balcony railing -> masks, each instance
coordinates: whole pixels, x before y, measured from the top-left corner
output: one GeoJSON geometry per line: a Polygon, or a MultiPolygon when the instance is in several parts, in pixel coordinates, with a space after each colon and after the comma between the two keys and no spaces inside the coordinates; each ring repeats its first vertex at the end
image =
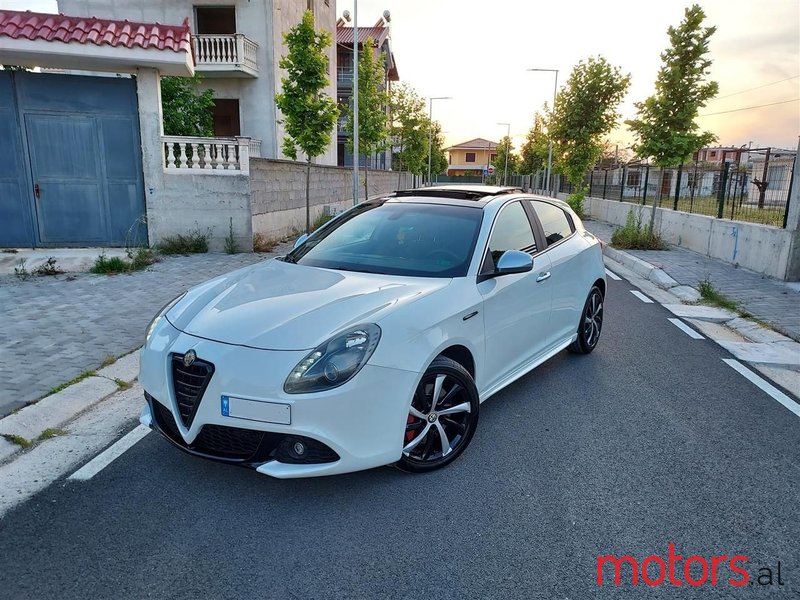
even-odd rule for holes
{"type": "Polygon", "coordinates": [[[249,39],[241,33],[227,35],[217,34],[198,34],[192,36],[196,68],[202,72],[213,72],[221,75],[226,73],[230,76],[258,76],[257,52],[258,44],[249,39]]]}
{"type": "Polygon", "coordinates": [[[259,156],[261,141],[246,137],[224,138],[213,138],[174,136],[162,136],[163,162],[165,172],[176,173],[226,173],[249,174],[249,159],[251,155],[251,148],[256,149],[259,156]]]}

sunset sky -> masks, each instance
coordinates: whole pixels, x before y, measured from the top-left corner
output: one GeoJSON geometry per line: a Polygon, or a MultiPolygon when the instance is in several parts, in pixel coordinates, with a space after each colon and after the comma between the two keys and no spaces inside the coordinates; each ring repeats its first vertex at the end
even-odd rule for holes
{"type": "MultiPolygon", "coordinates": [[[[633,103],[651,95],[662,52],[668,45],[666,27],[678,24],[688,3],[675,0],[649,1],[634,0],[533,2],[528,0],[360,0],[359,25],[373,26],[385,8],[391,11],[393,47],[401,79],[412,84],[421,96],[453,96],[452,100],[434,101],[433,117],[442,123],[448,145],[479,137],[498,140],[507,130],[497,122],[508,122],[517,148],[532,122],[533,111],[552,99],[554,74],[526,72],[529,68],[559,69],[559,85],[565,82],[573,65],[582,58],[599,54],[632,75],[632,85],[621,109],[623,119],[635,116],[633,103]]],[[[700,125],[718,136],[720,144],[796,148],[800,131],[800,4],[795,0],[701,0],[707,16],[706,24],[718,27],[711,41],[712,78],[720,83],[720,94],[701,112],[700,125]]],[[[56,12],[57,4],[52,0],[0,0],[0,8],[56,12]]],[[[611,134],[610,141],[623,148],[633,141],[623,125],[611,134]]],[[[354,9],[352,0],[337,1],[337,13],[354,9]]]]}

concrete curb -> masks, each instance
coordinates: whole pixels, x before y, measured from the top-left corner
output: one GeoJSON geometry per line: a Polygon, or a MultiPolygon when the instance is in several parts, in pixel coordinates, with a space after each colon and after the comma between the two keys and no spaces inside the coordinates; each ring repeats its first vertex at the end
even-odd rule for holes
{"type": "Polygon", "coordinates": [[[659,268],[623,251],[603,245],[604,256],[629,272],[633,279],[628,278],[633,285],[642,286],[634,281],[637,277],[643,278],[651,289],[645,290],[673,314],[688,321],[714,342],[727,350],[739,360],[748,363],[788,390],[796,390],[800,375],[800,344],[790,338],[730,311],[721,308],[695,304],[700,298],[699,292],[690,286],[679,285],[659,268]],[[674,302],[663,302],[669,297],[674,298],[674,302]]]}
{"type": "Polygon", "coordinates": [[[651,281],[663,289],[668,289],[679,286],[678,282],[668,275],[661,269],[639,258],[620,250],[614,248],[604,243],[603,250],[604,255],[621,264],[640,276],[651,281]]]}
{"type": "MultiPolygon", "coordinates": [[[[49,429],[59,429],[74,419],[80,414],[117,392],[130,386],[138,378],[139,354],[138,349],[118,359],[115,363],[97,371],[96,375],[87,378],[18,411],[0,420],[0,435],[18,436],[31,443],[37,442],[42,433],[49,429]]],[[[0,464],[4,463],[23,450],[21,446],[0,436],[0,464]]]]}

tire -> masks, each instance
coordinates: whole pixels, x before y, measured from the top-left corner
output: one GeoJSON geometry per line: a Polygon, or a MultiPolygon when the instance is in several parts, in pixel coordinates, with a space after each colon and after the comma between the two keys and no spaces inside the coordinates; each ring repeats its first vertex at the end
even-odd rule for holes
{"type": "Polygon", "coordinates": [[[603,317],[603,303],[604,299],[602,291],[597,286],[593,286],[588,295],[581,317],[577,332],[577,339],[568,347],[568,351],[577,354],[588,354],[592,352],[596,346],[602,329],[603,317]]]}
{"type": "Polygon", "coordinates": [[[434,360],[423,375],[413,397],[403,438],[403,452],[396,466],[405,472],[422,473],[441,468],[453,462],[466,448],[470,442],[477,426],[479,414],[479,400],[477,390],[470,374],[458,363],[448,358],[439,356],[434,360]],[[438,396],[435,405],[431,406],[433,396],[438,386],[438,396]]]}

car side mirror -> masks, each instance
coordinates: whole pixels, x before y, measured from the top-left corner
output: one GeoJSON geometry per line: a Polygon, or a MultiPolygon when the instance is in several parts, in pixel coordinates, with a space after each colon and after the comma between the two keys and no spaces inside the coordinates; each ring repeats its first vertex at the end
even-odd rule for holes
{"type": "Polygon", "coordinates": [[[502,254],[497,263],[494,275],[498,276],[511,274],[528,272],[533,269],[533,258],[525,252],[517,250],[508,250],[502,254]]]}
{"type": "Polygon", "coordinates": [[[301,245],[308,239],[309,235],[309,234],[305,233],[299,237],[294,243],[293,250],[301,245]]]}

